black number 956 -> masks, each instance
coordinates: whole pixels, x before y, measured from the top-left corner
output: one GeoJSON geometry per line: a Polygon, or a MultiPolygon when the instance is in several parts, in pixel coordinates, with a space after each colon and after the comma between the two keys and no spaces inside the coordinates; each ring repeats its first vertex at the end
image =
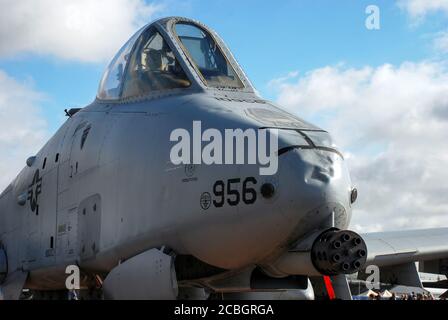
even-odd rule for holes
{"type": "Polygon", "coordinates": [[[246,205],[250,205],[256,202],[257,198],[257,191],[253,187],[257,184],[257,180],[253,177],[247,177],[243,182],[241,187],[241,178],[229,179],[226,183],[222,180],[216,181],[213,187],[213,191],[215,198],[213,201],[214,206],[218,208],[223,207],[226,202],[231,206],[237,206],[242,200],[246,205]]]}

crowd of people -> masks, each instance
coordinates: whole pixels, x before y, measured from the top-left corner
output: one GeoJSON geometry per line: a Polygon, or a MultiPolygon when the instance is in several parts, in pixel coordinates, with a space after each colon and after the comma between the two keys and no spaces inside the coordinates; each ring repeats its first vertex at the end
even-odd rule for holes
{"type": "Polygon", "coordinates": [[[398,294],[392,293],[390,297],[384,297],[380,292],[376,293],[377,292],[369,294],[369,299],[372,300],[435,300],[433,296],[429,293],[417,293],[413,292],[409,294],[405,293],[406,294],[398,294]]]}

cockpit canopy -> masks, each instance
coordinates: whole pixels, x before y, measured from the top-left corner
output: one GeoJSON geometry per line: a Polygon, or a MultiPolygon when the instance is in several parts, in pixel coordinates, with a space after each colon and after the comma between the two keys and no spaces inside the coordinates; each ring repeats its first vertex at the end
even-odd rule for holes
{"type": "Polygon", "coordinates": [[[115,100],[142,97],[163,91],[185,89],[195,85],[210,89],[225,90],[252,90],[242,71],[224,44],[211,32],[205,27],[193,21],[182,18],[167,18],[155,22],[139,30],[119,51],[107,68],[101,81],[97,97],[101,100],[115,100]]]}

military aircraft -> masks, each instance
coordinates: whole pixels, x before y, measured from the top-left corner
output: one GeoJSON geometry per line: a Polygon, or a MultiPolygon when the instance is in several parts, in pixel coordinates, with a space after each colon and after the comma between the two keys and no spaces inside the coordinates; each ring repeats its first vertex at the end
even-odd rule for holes
{"type": "Polygon", "coordinates": [[[393,277],[400,283],[421,285],[415,263],[420,260],[436,268],[448,254],[448,229],[420,230],[359,235],[348,228],[358,191],[352,185],[344,157],[327,132],[287,112],[259,95],[227,47],[217,34],[201,23],[186,18],[171,17],[158,20],[140,29],[118,52],[104,73],[95,101],[84,108],[66,110],[68,119],[40,151],[27,159],[25,167],[0,196],[0,290],[4,299],[19,299],[25,287],[36,299],[66,291],[67,266],[79,266],[81,292],[100,292],[100,297],[115,299],[297,298],[312,299],[317,291],[318,279],[339,298],[351,299],[346,274],[369,275],[364,270],[370,265],[377,265],[382,273],[393,277]],[[223,133],[228,129],[234,129],[276,132],[278,139],[278,171],[269,175],[261,175],[258,164],[175,164],[170,157],[173,131],[180,128],[192,131],[194,121],[223,133]]]}

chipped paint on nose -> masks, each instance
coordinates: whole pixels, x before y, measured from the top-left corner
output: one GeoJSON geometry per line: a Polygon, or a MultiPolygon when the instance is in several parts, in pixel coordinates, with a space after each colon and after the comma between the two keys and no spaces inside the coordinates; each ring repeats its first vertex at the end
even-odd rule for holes
{"type": "Polygon", "coordinates": [[[290,198],[289,202],[285,201],[293,210],[286,210],[282,212],[288,212],[287,217],[291,222],[296,224],[296,228],[290,238],[300,237],[302,233],[311,228],[319,228],[319,226],[345,228],[349,223],[351,216],[350,196],[351,184],[349,173],[344,160],[338,153],[331,151],[307,148],[294,148],[282,155],[279,162],[281,170],[280,176],[281,186],[280,193],[285,192],[285,198],[290,198]]]}
{"type": "Polygon", "coordinates": [[[341,172],[341,167],[335,162],[331,156],[327,155],[323,155],[316,161],[318,162],[314,166],[311,176],[312,179],[318,180],[326,184],[330,183],[332,179],[336,179],[340,176],[341,172]]]}

